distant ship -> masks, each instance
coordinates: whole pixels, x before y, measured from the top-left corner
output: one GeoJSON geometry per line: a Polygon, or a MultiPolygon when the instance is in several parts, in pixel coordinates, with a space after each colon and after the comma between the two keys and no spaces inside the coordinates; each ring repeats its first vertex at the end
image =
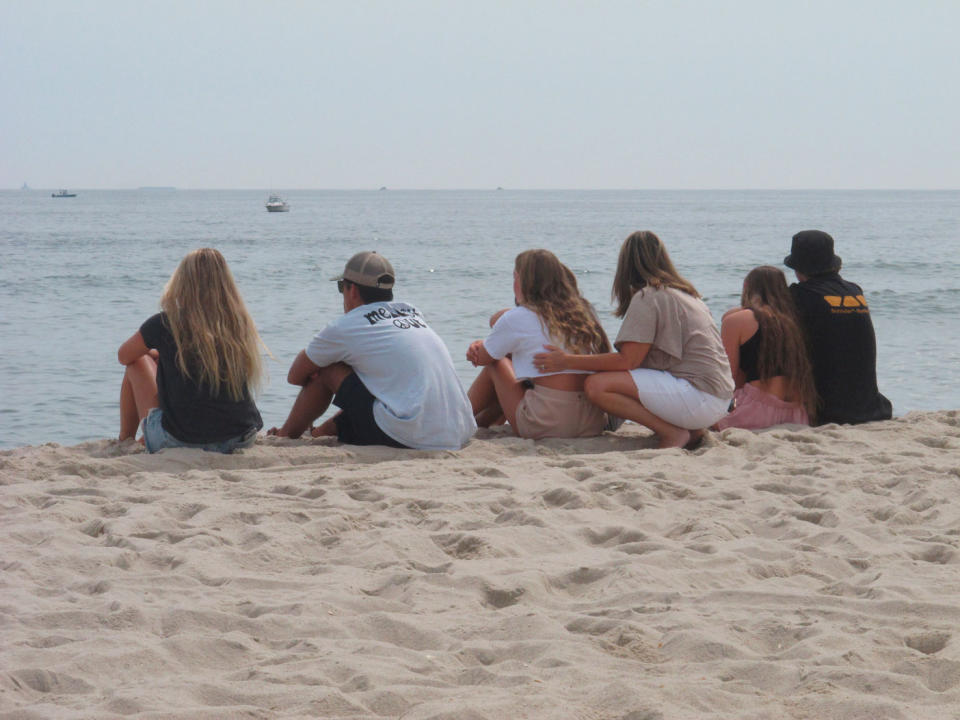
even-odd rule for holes
{"type": "Polygon", "coordinates": [[[274,194],[269,196],[268,200],[265,205],[268,212],[288,212],[290,208],[288,204],[279,196],[274,194]]]}
{"type": "Polygon", "coordinates": [[[21,188],[21,190],[25,191],[30,190],[30,188],[26,182],[24,182],[21,188]]]}
{"type": "Polygon", "coordinates": [[[66,189],[62,189],[57,192],[51,194],[51,197],[58,198],[69,198],[76,197],[76,194],[68,192],[66,189]]]}

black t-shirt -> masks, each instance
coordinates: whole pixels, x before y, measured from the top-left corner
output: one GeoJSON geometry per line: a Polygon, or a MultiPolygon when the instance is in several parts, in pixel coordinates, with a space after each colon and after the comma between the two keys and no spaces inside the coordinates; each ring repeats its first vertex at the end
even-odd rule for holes
{"type": "Polygon", "coordinates": [[[878,391],[876,379],[876,338],[867,303],[859,286],[844,280],[836,272],[815,277],[789,286],[809,343],[815,385],[820,401],[817,417],[819,423],[859,423],[892,418],[891,402],[878,391]]]}
{"type": "Polygon", "coordinates": [[[159,407],[163,412],[162,423],[165,430],[182,442],[200,444],[221,442],[241,435],[252,429],[262,429],[262,421],[259,411],[245,389],[243,399],[234,402],[228,395],[214,396],[206,386],[202,386],[182,374],[176,360],[176,346],[168,325],[166,313],[159,313],[147,319],[139,329],[147,348],[159,350],[159,357],[157,378],[159,407]]]}

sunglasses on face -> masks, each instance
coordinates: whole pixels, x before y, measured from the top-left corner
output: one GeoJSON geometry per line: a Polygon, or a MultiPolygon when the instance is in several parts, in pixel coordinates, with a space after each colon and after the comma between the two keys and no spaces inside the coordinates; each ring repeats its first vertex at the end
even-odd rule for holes
{"type": "Polygon", "coordinates": [[[337,279],[337,288],[339,293],[343,295],[345,282],[343,279],[339,279],[338,281],[337,279]]]}

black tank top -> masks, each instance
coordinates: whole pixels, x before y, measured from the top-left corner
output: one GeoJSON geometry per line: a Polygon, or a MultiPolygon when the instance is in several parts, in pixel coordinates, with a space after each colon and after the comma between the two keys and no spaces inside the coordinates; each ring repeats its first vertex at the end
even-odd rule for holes
{"type": "Polygon", "coordinates": [[[761,336],[761,329],[758,327],[757,331],[746,341],[740,346],[739,361],[740,368],[743,372],[745,376],[745,382],[752,382],[760,379],[758,364],[758,354],[761,336]]]}

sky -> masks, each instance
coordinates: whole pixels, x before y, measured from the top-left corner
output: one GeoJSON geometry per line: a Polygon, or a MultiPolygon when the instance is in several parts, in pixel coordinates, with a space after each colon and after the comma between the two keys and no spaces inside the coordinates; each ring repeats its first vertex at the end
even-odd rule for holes
{"type": "Polygon", "coordinates": [[[406,188],[627,189],[960,188],[960,0],[771,0],[586,2],[525,0],[257,1],[183,0],[0,0],[0,188],[129,188],[164,184],[184,188],[406,188]]]}

